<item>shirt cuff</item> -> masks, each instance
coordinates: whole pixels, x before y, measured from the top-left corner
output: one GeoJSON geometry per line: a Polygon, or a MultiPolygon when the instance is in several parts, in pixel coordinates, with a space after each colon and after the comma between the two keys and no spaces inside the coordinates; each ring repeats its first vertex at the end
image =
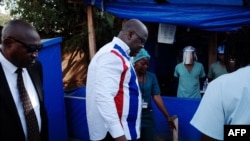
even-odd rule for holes
{"type": "Polygon", "coordinates": [[[116,138],[121,136],[124,135],[124,130],[121,125],[122,124],[115,124],[117,125],[110,126],[109,131],[109,132],[113,138],[116,138]]]}

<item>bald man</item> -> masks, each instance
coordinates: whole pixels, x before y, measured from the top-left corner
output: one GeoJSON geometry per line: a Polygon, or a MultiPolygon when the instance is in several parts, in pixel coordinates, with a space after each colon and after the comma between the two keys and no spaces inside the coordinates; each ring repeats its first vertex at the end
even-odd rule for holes
{"type": "Polygon", "coordinates": [[[0,140],[7,140],[30,141],[28,131],[28,127],[26,117],[24,113],[23,103],[20,96],[17,84],[17,74],[16,72],[17,68],[21,68],[25,87],[32,106],[34,110],[38,126],[37,138],[31,141],[48,141],[48,129],[47,116],[46,111],[44,106],[43,89],[42,85],[43,81],[43,76],[42,67],[40,62],[36,60],[38,52],[41,48],[40,41],[40,37],[36,30],[28,23],[24,21],[20,20],[11,20],[3,27],[1,41],[2,39],[2,46],[0,49],[0,140]]]}
{"type": "Polygon", "coordinates": [[[114,37],[112,41],[103,46],[92,59],[88,68],[86,88],[86,102],[87,120],[90,138],[90,140],[99,140],[110,141],[114,140],[118,141],[137,140],[140,138],[141,109],[142,101],[136,74],[130,61],[130,57],[136,55],[144,45],[148,37],[148,29],[142,22],[136,19],[131,19],[126,21],[123,26],[117,37],[114,37]]]}

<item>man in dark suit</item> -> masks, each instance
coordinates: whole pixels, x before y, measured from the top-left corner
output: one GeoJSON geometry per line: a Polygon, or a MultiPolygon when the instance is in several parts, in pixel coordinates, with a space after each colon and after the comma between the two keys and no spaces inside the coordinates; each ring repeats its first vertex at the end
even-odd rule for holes
{"type": "Polygon", "coordinates": [[[17,68],[22,68],[22,74],[24,82],[24,85],[29,96],[32,106],[34,110],[38,125],[39,135],[38,139],[34,140],[43,141],[48,141],[48,120],[44,104],[43,91],[43,77],[42,66],[40,62],[36,60],[38,53],[39,49],[41,49],[40,41],[40,37],[37,31],[28,23],[22,20],[11,20],[3,27],[1,41],[2,39],[2,45],[0,49],[0,141],[10,140],[27,141],[31,141],[31,139],[28,139],[28,125],[26,125],[27,121],[24,113],[23,103],[19,95],[20,91],[17,85],[17,74],[16,72],[17,68]]]}

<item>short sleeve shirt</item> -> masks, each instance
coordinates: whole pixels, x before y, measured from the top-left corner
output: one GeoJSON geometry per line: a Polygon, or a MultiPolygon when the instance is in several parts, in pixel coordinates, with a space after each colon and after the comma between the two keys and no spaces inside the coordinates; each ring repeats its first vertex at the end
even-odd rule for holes
{"type": "Polygon", "coordinates": [[[204,77],[206,76],[203,65],[202,64],[198,62],[194,62],[194,65],[191,71],[190,72],[188,71],[183,63],[179,63],[175,68],[174,76],[179,78],[179,81],[177,93],[177,97],[190,98],[201,98],[200,89],[200,83],[199,79],[204,77]]]}
{"type": "Polygon", "coordinates": [[[221,62],[217,61],[212,64],[211,65],[209,69],[208,76],[208,78],[214,79],[218,77],[223,74],[226,74],[227,72],[227,70],[225,66],[220,65],[220,63],[221,62]]]}
{"type": "Polygon", "coordinates": [[[146,80],[148,80],[144,83],[140,83],[139,86],[140,84],[140,89],[142,93],[142,98],[144,102],[148,103],[148,107],[149,109],[152,108],[151,103],[151,97],[153,96],[161,93],[157,79],[155,74],[151,73],[152,72],[147,72],[146,75],[146,80]]]}
{"type": "Polygon", "coordinates": [[[199,106],[190,123],[196,128],[203,133],[209,136],[218,140],[224,140],[224,125],[242,125],[240,124],[250,125],[250,114],[249,110],[250,104],[250,74],[249,76],[250,70],[250,66],[247,67],[242,68],[232,73],[227,74],[223,75],[216,79],[210,82],[204,95],[199,106]]]}

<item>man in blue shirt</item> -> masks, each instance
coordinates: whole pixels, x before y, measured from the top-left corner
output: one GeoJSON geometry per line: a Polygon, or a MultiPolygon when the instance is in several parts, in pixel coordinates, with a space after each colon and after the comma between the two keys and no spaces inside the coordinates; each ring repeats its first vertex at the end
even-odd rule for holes
{"type": "Polygon", "coordinates": [[[209,67],[208,75],[209,81],[211,81],[223,74],[227,73],[227,72],[224,60],[224,45],[222,45],[218,47],[217,50],[217,61],[211,64],[210,69],[209,67]]]}
{"type": "Polygon", "coordinates": [[[174,73],[175,78],[179,78],[177,94],[177,97],[190,98],[201,98],[200,89],[200,79],[205,77],[206,76],[203,65],[195,60],[197,60],[196,52],[195,54],[195,48],[191,46],[188,46],[183,49],[183,62],[180,63],[176,65],[174,73]]]}

